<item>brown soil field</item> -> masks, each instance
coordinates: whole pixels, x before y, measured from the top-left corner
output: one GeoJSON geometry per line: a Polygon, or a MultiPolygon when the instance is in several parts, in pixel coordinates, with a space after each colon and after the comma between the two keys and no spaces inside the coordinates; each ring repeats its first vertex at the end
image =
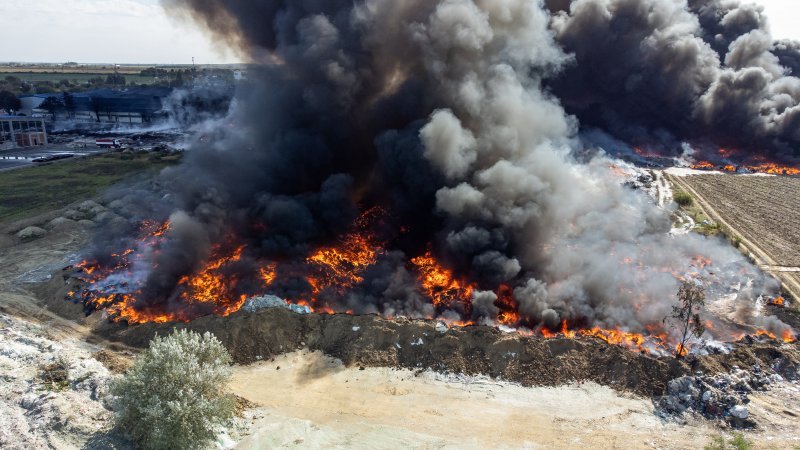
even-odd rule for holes
{"type": "Polygon", "coordinates": [[[800,177],[710,174],[708,175],[670,176],[670,180],[697,198],[699,204],[711,218],[719,222],[730,236],[740,240],[762,268],[783,281],[785,289],[796,299],[800,297],[800,246],[800,177]]]}

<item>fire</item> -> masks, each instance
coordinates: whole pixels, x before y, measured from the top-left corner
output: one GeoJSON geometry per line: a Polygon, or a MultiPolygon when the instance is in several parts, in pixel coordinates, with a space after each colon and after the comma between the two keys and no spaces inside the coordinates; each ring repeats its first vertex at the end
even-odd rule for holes
{"type": "Polygon", "coordinates": [[[265,286],[269,286],[275,281],[276,277],[276,271],[277,265],[273,263],[270,263],[259,269],[259,274],[261,279],[265,286]]]}
{"type": "MultiPolygon", "coordinates": [[[[240,310],[248,297],[275,292],[279,279],[288,276],[307,281],[305,291],[285,300],[320,314],[336,314],[330,299],[340,297],[366,280],[367,274],[385,252],[385,241],[378,237],[371,224],[384,213],[376,208],[363,213],[351,230],[334,243],[318,249],[284,267],[280,261],[254,260],[245,245],[228,236],[212,248],[210,257],[195,271],[180,278],[166,299],[147,299],[143,293],[147,276],[155,267],[148,268],[150,255],[158,253],[169,237],[172,224],[147,222],[141,225],[141,235],[130,247],[116,252],[101,264],[96,261],[84,261],[76,265],[78,277],[87,284],[83,289],[67,294],[70,298],[81,301],[89,308],[103,310],[111,320],[136,324],[150,322],[160,323],[192,320],[203,315],[212,314],[226,316],[240,310]]],[[[594,338],[639,352],[653,354],[687,354],[691,349],[674,346],[659,326],[648,327],[647,335],[617,328],[581,328],[569,319],[562,320],[558,326],[551,329],[534,322],[522,312],[512,284],[502,284],[493,290],[497,297],[494,304],[498,312],[494,323],[516,328],[522,334],[565,339],[594,338]]],[[[453,309],[461,312],[461,320],[448,319],[451,326],[468,326],[477,324],[471,320],[473,295],[479,288],[478,284],[458,274],[434,256],[430,249],[422,255],[411,259],[408,266],[417,273],[418,288],[438,310],[453,309]]],[[[766,331],[759,331],[757,335],[792,343],[797,339],[789,328],[779,336],[766,331]]],[[[698,270],[708,267],[713,261],[698,256],[690,263],[698,270]]],[[[784,305],[784,298],[772,299],[773,304],[784,305]]],[[[626,259],[625,264],[634,264],[634,260],[626,259]]],[[[707,328],[714,329],[710,321],[707,328]]]]}
{"type": "Polygon", "coordinates": [[[701,170],[712,170],[716,169],[716,167],[713,163],[706,161],[701,161],[693,165],[692,164],[692,169],[701,170]]]}
{"type": "Polygon", "coordinates": [[[796,336],[792,330],[787,328],[781,334],[780,338],[775,334],[769,331],[765,330],[757,330],[755,334],[758,337],[762,337],[774,340],[782,341],[785,343],[792,343],[797,341],[796,336]]]}
{"type": "Polygon", "coordinates": [[[751,166],[745,166],[750,171],[758,173],[763,173],[777,175],[786,175],[795,176],[800,175],[800,169],[794,168],[796,167],[783,166],[773,163],[762,163],[757,165],[751,166]]]}
{"type": "Polygon", "coordinates": [[[623,345],[630,348],[643,349],[646,339],[643,334],[628,332],[616,329],[604,329],[599,327],[595,327],[587,330],[580,330],[580,334],[586,336],[590,336],[598,338],[612,345],[623,345]]]}
{"type": "Polygon", "coordinates": [[[437,307],[441,306],[448,307],[457,302],[466,305],[471,305],[472,295],[474,290],[474,286],[464,281],[456,279],[452,271],[440,265],[429,250],[425,255],[411,259],[411,263],[416,267],[420,274],[420,282],[424,291],[437,307]]]}
{"type": "Polygon", "coordinates": [[[226,255],[212,261],[196,274],[182,277],[178,284],[183,290],[181,296],[188,304],[195,303],[215,304],[215,309],[222,308],[222,311],[214,311],[221,315],[228,315],[224,312],[230,309],[234,311],[241,307],[236,296],[232,295],[238,281],[235,275],[225,277],[221,272],[222,268],[236,262],[240,261],[244,250],[244,246],[239,246],[230,255],[226,255]]]}
{"type": "Polygon", "coordinates": [[[513,294],[511,287],[503,283],[498,289],[496,293],[498,298],[495,302],[495,306],[500,309],[497,319],[500,323],[508,326],[512,326],[520,322],[521,318],[519,311],[519,305],[513,294]]]}
{"type": "Polygon", "coordinates": [[[773,299],[769,302],[771,305],[783,307],[785,306],[785,299],[781,296],[780,296],[773,299]]]}
{"type": "Polygon", "coordinates": [[[322,248],[311,256],[307,258],[307,262],[313,266],[317,267],[320,274],[319,278],[309,279],[309,283],[314,287],[316,293],[328,286],[336,286],[340,289],[349,288],[364,281],[361,275],[369,267],[376,263],[378,254],[374,240],[371,236],[357,233],[352,233],[344,237],[339,245],[335,247],[322,248]]]}
{"type": "Polygon", "coordinates": [[[795,176],[800,175],[800,169],[795,167],[782,165],[771,162],[760,162],[753,164],[746,164],[738,166],[731,164],[715,164],[709,161],[701,161],[691,166],[693,169],[702,170],[721,170],[734,173],[741,171],[745,172],[769,174],[776,175],[795,176]]]}

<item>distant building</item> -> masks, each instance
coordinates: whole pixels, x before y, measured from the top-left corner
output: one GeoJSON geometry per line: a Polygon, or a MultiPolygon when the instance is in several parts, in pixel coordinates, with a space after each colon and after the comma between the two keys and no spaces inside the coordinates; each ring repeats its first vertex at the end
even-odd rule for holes
{"type": "Polygon", "coordinates": [[[0,116],[0,149],[6,149],[47,145],[47,134],[44,119],[31,117],[19,116],[0,116]]]}
{"type": "Polygon", "coordinates": [[[134,124],[148,123],[165,116],[164,105],[165,100],[172,92],[172,88],[162,87],[145,87],[141,88],[129,88],[121,90],[103,89],[65,95],[64,93],[40,94],[20,97],[22,104],[21,112],[30,116],[43,115],[50,115],[56,120],[71,120],[89,122],[96,122],[134,124]],[[49,97],[54,99],[48,110],[46,101],[49,97]]]}

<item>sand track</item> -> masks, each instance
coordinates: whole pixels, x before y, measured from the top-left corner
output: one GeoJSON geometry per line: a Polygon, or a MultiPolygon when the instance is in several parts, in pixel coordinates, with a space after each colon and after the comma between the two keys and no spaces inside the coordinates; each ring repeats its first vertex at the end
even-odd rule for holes
{"type": "MultiPolygon", "coordinates": [[[[568,449],[583,448],[618,449],[698,449],[709,443],[711,436],[720,432],[704,420],[692,420],[690,424],[663,421],[656,416],[651,401],[632,395],[622,395],[609,388],[590,383],[528,388],[483,377],[445,376],[434,373],[382,368],[347,368],[339,361],[316,352],[301,351],[282,355],[270,361],[237,368],[231,387],[235,393],[262,406],[254,422],[252,434],[239,444],[240,449],[281,448],[419,448],[473,449],[494,448],[568,449]]],[[[751,407],[752,415],[771,425],[747,436],[761,448],[792,448],[800,442],[800,436],[787,409],[797,408],[799,395],[795,387],[756,395],[751,407]]]]}

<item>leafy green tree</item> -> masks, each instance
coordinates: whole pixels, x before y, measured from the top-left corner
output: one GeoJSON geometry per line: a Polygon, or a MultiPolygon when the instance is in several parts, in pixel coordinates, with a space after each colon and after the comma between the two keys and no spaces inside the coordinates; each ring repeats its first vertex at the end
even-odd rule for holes
{"type": "Polygon", "coordinates": [[[112,386],[112,393],[117,397],[118,425],[129,434],[143,449],[195,449],[207,446],[215,436],[215,429],[232,418],[234,409],[234,398],[225,392],[231,373],[231,357],[219,341],[211,333],[202,334],[181,330],[165,338],[156,337],[150,344],[150,348],[139,356],[130,370],[112,386]]]}
{"type": "Polygon", "coordinates": [[[21,108],[21,101],[11,92],[3,89],[0,93],[0,110],[5,110],[7,113],[12,114],[21,108]]]}

